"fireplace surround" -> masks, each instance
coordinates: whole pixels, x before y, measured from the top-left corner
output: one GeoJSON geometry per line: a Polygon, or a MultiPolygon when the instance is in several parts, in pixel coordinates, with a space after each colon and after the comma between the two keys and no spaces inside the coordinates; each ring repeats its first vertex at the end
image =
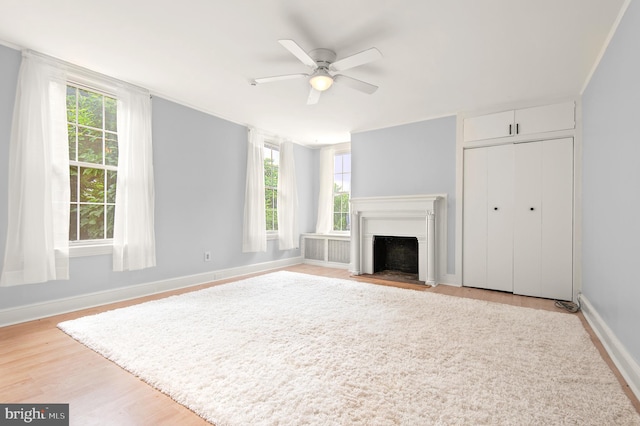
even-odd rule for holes
{"type": "Polygon", "coordinates": [[[351,203],[351,258],[350,271],[353,275],[368,274],[374,273],[374,251],[373,242],[375,236],[404,237],[415,237],[418,241],[418,280],[430,285],[435,285],[438,275],[436,259],[438,251],[437,242],[443,240],[437,235],[436,216],[444,215],[442,210],[446,205],[443,194],[388,197],[372,197],[352,198],[351,203]]]}

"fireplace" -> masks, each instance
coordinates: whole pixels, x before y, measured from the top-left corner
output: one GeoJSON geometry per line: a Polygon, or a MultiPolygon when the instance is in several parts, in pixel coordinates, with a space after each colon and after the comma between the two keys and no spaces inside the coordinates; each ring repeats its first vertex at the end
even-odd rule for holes
{"type": "Polygon", "coordinates": [[[405,274],[414,280],[418,280],[418,239],[414,237],[382,236],[374,236],[373,242],[374,260],[374,273],[400,273],[405,274]]]}
{"type": "Polygon", "coordinates": [[[436,261],[436,254],[440,252],[436,244],[443,239],[436,235],[436,213],[442,217],[446,217],[446,203],[438,202],[445,197],[441,195],[419,195],[417,196],[382,197],[352,198],[351,203],[351,259],[350,272],[355,275],[374,273],[374,237],[379,236],[392,236],[413,239],[417,245],[417,267],[418,281],[431,285],[435,285],[437,280],[436,261]]]}

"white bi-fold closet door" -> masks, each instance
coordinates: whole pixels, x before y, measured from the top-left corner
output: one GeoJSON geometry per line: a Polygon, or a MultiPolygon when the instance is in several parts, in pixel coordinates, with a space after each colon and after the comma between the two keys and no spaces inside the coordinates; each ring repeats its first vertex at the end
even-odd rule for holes
{"type": "Polygon", "coordinates": [[[463,285],[506,291],[519,294],[566,300],[572,300],[573,218],[573,138],[464,149],[463,264],[463,285]]]}

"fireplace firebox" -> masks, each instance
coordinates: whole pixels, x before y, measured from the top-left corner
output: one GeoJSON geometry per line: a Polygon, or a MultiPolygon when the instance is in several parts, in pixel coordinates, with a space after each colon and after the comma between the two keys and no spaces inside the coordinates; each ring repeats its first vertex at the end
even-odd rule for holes
{"type": "Polygon", "coordinates": [[[384,236],[374,236],[373,242],[374,248],[374,273],[385,272],[383,271],[398,272],[409,274],[415,274],[417,280],[418,268],[418,239],[414,237],[384,236]]]}

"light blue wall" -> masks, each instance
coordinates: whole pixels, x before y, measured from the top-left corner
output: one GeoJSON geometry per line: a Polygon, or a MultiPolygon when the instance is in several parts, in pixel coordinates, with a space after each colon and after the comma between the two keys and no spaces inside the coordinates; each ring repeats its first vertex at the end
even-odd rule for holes
{"type": "Polygon", "coordinates": [[[455,271],[454,255],[455,251],[455,182],[456,116],[451,116],[372,131],[353,134],[351,143],[352,161],[352,197],[391,196],[446,193],[448,197],[448,234],[447,238],[448,250],[447,272],[452,275],[455,271]]]}
{"type": "MultiPolygon", "coordinates": [[[[277,249],[277,241],[269,241],[267,253],[247,254],[241,253],[247,141],[247,131],[244,127],[154,96],[153,101],[153,134],[156,202],[155,218],[157,257],[157,267],[134,272],[113,272],[111,257],[106,255],[70,259],[70,280],[4,288],[0,288],[0,309],[63,298],[121,287],[299,256],[300,250],[281,251],[277,249]],[[211,251],[213,261],[203,262],[204,250],[211,251]]],[[[21,52],[0,46],[0,267],[4,258],[7,220],[7,170],[11,119],[21,52]]],[[[300,195],[299,226],[301,232],[313,231],[315,224],[317,189],[318,151],[296,145],[295,153],[298,189],[300,195]]]]}
{"type": "Polygon", "coordinates": [[[583,293],[636,361],[640,364],[640,281],[637,267],[640,257],[640,135],[636,126],[640,117],[640,4],[635,0],[630,5],[583,96],[583,293]]]}

